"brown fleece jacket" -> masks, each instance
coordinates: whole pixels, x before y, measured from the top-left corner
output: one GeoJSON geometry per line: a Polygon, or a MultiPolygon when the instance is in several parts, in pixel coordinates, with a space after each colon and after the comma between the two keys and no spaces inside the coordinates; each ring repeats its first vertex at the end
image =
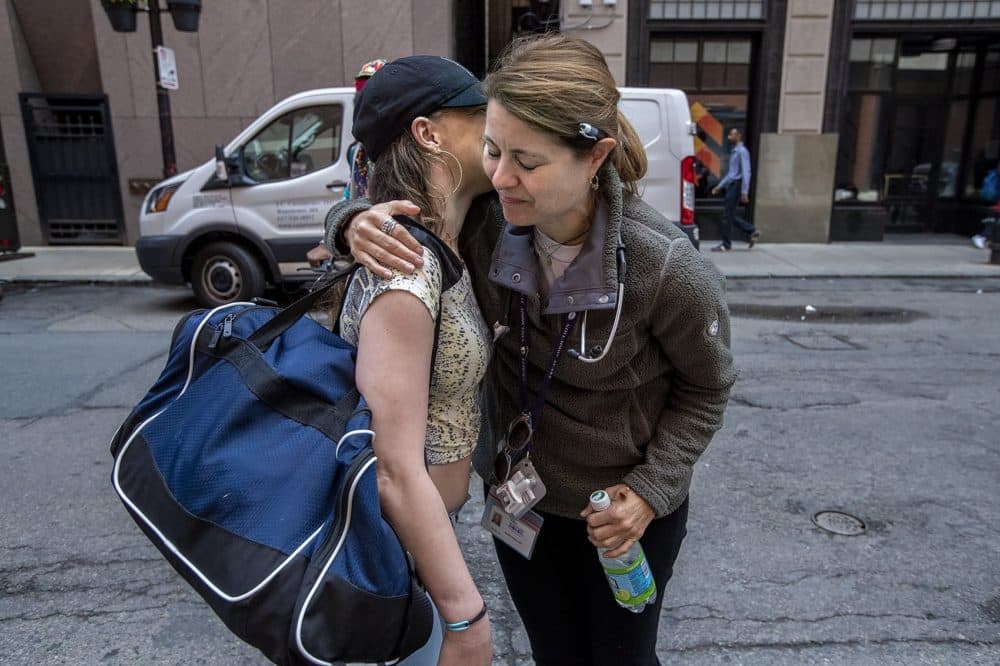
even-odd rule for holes
{"type": "MultiPolygon", "coordinates": [[[[518,386],[520,351],[519,293],[526,294],[528,323],[527,383],[532,400],[550,361],[551,350],[566,312],[588,310],[587,347],[607,342],[617,299],[617,252],[619,233],[626,250],[627,267],[621,321],[607,357],[590,365],[564,354],[559,361],[534,438],[531,457],[549,491],[537,509],[564,517],[577,518],[594,490],[624,482],[643,497],[660,517],[675,511],[688,494],[694,464],[720,427],[735,376],[730,349],[730,329],[722,275],[690,243],[680,230],[644,202],[623,190],[615,169],[607,165],[601,172],[601,197],[591,233],[576,261],[544,298],[538,294],[539,267],[530,243],[530,231],[506,226],[494,194],[485,195],[474,202],[462,230],[460,248],[471,274],[476,296],[488,325],[505,322],[511,330],[497,339],[486,396],[488,421],[473,461],[481,477],[490,479],[493,456],[505,425],[522,411],[518,386]]],[[[336,205],[327,218],[330,246],[341,221],[370,206],[364,199],[336,205]]],[[[578,322],[566,346],[579,350],[581,329],[578,322]]]]}

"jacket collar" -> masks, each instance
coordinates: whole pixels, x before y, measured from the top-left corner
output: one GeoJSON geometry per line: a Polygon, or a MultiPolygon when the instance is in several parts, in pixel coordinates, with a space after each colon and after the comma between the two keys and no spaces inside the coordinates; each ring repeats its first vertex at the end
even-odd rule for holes
{"type": "MultiPolygon", "coordinates": [[[[590,310],[614,309],[617,304],[618,271],[617,254],[622,222],[622,192],[620,178],[612,165],[607,164],[601,169],[599,193],[590,231],[579,254],[561,277],[554,282],[543,305],[543,314],[560,314],[590,310]]],[[[515,227],[506,222],[494,254],[489,275],[492,282],[529,297],[539,295],[543,277],[533,243],[533,227],[515,227]]]]}

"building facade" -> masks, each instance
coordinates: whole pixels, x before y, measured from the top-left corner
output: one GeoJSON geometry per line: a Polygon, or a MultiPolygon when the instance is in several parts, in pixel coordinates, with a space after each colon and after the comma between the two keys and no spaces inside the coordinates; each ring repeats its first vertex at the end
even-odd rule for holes
{"type": "Polygon", "coordinates": [[[728,166],[725,130],[732,126],[742,127],[754,160],[756,175],[750,215],[770,241],[877,240],[894,231],[972,234],[990,206],[979,194],[984,176],[1000,162],[1000,2],[959,0],[634,0],[628,3],[625,80],[631,85],[669,86],[686,89],[699,133],[695,146],[706,176],[698,190],[698,220],[706,237],[713,237],[722,207],[709,191],[728,166]]]}
{"type": "MultiPolygon", "coordinates": [[[[452,56],[481,76],[514,35],[555,29],[590,40],[602,50],[621,85],[676,87],[686,91],[698,132],[695,148],[699,163],[696,216],[704,238],[717,238],[722,202],[710,192],[728,167],[727,129],[739,126],[752,155],[755,178],[748,213],[769,242],[816,242],[880,239],[896,230],[973,234],[989,205],[979,195],[983,177],[1000,162],[1000,0],[407,0],[214,0],[204,4],[198,33],[177,33],[164,17],[164,43],[175,50],[180,89],[170,92],[178,169],[185,170],[211,158],[214,144],[225,143],[257,115],[288,94],[310,88],[350,84],[357,67],[367,59],[429,52],[452,56]]],[[[0,100],[0,166],[22,243],[135,243],[139,203],[149,185],[163,176],[149,28],[143,15],[136,33],[113,33],[98,0],[0,1],[0,100]],[[51,167],[53,159],[66,166],[67,174],[51,167]]]]}
{"type": "MultiPolygon", "coordinates": [[[[21,245],[109,243],[132,245],[138,236],[138,210],[149,185],[164,177],[150,29],[146,15],[140,13],[135,33],[114,33],[99,0],[0,0],[0,123],[21,245]]],[[[363,62],[377,57],[396,58],[416,52],[449,55],[455,51],[454,3],[437,0],[211,0],[203,3],[198,32],[176,32],[168,13],[162,15],[163,43],[175,51],[179,89],[169,92],[177,166],[182,172],[214,157],[214,145],[227,143],[263,111],[290,94],[312,88],[350,85],[363,62]]]]}

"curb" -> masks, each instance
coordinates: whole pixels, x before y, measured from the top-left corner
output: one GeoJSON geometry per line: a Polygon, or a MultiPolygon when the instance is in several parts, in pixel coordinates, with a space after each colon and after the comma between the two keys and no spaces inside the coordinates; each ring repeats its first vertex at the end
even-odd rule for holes
{"type": "Polygon", "coordinates": [[[44,284],[97,284],[106,285],[119,284],[168,286],[161,283],[156,283],[149,277],[144,275],[128,276],[81,276],[40,275],[36,276],[17,276],[9,278],[0,277],[0,284],[17,284],[21,285],[44,284]]]}

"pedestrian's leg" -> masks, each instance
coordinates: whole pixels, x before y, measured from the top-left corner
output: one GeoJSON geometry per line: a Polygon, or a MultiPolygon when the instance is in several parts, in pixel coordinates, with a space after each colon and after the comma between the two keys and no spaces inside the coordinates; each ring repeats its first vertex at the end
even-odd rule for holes
{"type": "Polygon", "coordinates": [[[591,638],[594,663],[621,666],[656,666],[660,664],[655,652],[661,608],[667,593],[666,586],[672,575],[674,563],[685,535],[688,512],[688,501],[670,515],[652,521],[640,541],[657,585],[656,601],[637,615],[620,607],[614,599],[596,557],[587,579],[588,605],[590,616],[589,634],[591,638]]]}
{"type": "MultiPolygon", "coordinates": [[[[533,660],[537,666],[595,666],[606,662],[592,661],[586,636],[585,588],[588,583],[582,577],[584,561],[581,557],[580,532],[587,546],[585,522],[546,515],[530,561],[498,540],[494,539],[497,556],[512,599],[523,623],[531,645],[533,660]]],[[[592,546],[581,554],[597,558],[592,546]]]]}
{"type": "Polygon", "coordinates": [[[734,210],[733,223],[749,237],[756,231],[756,227],[744,218],[738,215],[736,215],[734,210]]]}
{"type": "Polygon", "coordinates": [[[730,185],[725,189],[723,215],[720,227],[720,231],[723,246],[730,248],[732,243],[731,238],[733,219],[736,213],[736,207],[739,195],[738,187],[735,188],[730,185]]]}

